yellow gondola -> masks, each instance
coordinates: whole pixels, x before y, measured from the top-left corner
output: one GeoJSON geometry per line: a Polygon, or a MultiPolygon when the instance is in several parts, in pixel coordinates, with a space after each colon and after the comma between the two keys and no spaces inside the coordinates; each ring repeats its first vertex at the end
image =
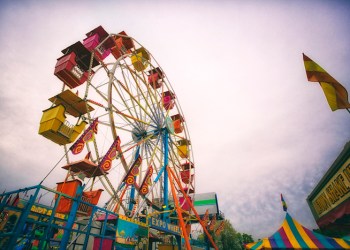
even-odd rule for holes
{"type": "Polygon", "coordinates": [[[78,136],[84,129],[87,123],[87,122],[83,121],[76,125],[75,126],[70,124],[66,120],[65,112],[65,108],[63,105],[59,105],[50,108],[43,111],[43,114],[40,122],[39,133],[48,139],[60,145],[64,145],[75,141],[78,136]]]}
{"type": "Polygon", "coordinates": [[[142,47],[136,50],[135,49],[135,53],[131,58],[132,63],[136,71],[142,71],[146,69],[149,64],[150,57],[149,53],[145,50],[146,49],[142,47]]]}
{"type": "Polygon", "coordinates": [[[190,141],[185,139],[177,141],[178,144],[177,149],[178,153],[181,158],[188,158],[189,154],[189,147],[187,146],[191,145],[190,141]]]}

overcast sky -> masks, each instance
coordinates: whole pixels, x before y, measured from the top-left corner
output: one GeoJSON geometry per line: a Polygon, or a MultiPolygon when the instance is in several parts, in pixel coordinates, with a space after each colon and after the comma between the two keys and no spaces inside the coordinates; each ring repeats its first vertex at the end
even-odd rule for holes
{"type": "MultiPolygon", "coordinates": [[[[117,33],[123,30],[136,39],[150,51],[167,74],[184,113],[193,146],[196,169],[196,189],[197,193],[216,192],[219,199],[219,208],[238,231],[252,234],[255,239],[269,236],[277,230],[285,216],[280,201],[280,192],[284,195],[290,214],[308,228],[313,229],[316,225],[306,201],[307,197],[350,139],[350,114],[345,110],[331,111],[319,85],[307,81],[302,58],[303,52],[318,63],[350,91],[350,1],[325,1],[51,1],[29,1],[0,1],[0,87],[0,117],[1,121],[0,142],[0,192],[38,184],[62,155],[62,150],[51,142],[37,134],[42,113],[51,104],[46,100],[60,91],[61,85],[53,74],[55,64],[63,48],[85,37],[85,33],[101,24],[109,33],[117,33]]],[[[52,185],[61,180],[53,176],[52,185]]]]}

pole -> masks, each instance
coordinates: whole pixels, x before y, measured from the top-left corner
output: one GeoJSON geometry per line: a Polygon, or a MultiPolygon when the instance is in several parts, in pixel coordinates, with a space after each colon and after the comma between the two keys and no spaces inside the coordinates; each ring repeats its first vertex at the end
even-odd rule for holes
{"type": "MultiPolygon", "coordinates": [[[[167,169],[169,158],[168,153],[169,149],[168,140],[169,135],[167,130],[164,130],[164,142],[163,140],[164,148],[164,165],[166,169],[167,169]]],[[[165,206],[164,210],[168,210],[168,188],[169,184],[168,183],[168,172],[166,171],[164,171],[164,196],[163,194],[164,200],[164,206],[165,206]]],[[[163,219],[167,222],[169,222],[169,215],[168,213],[164,213],[164,217],[163,219]]]]}
{"type": "MultiPolygon", "coordinates": [[[[131,187],[130,194],[129,207],[129,211],[133,211],[132,210],[134,206],[135,196],[135,185],[132,185],[131,187]]],[[[134,156],[134,161],[136,161],[138,159],[140,150],[140,146],[138,145],[136,149],[135,158],[134,156]]],[[[136,180],[136,176],[134,176],[135,182],[136,180]]]]}
{"type": "MultiPolygon", "coordinates": [[[[171,174],[168,176],[170,177],[169,180],[173,197],[177,213],[179,218],[180,226],[182,230],[183,235],[185,239],[185,242],[187,250],[191,250],[191,248],[188,236],[187,234],[185,225],[183,220],[181,208],[180,208],[177,197],[174,184],[171,177],[170,178],[171,174]]],[[[170,169],[171,168],[167,168],[167,173],[170,169]]]]}
{"type": "Polygon", "coordinates": [[[64,250],[67,249],[67,246],[69,242],[70,236],[75,219],[78,209],[79,205],[81,201],[81,197],[83,192],[83,186],[79,186],[77,189],[76,195],[74,199],[73,198],[73,203],[69,215],[64,231],[60,245],[60,250],[64,250]]]}
{"type": "Polygon", "coordinates": [[[210,241],[213,247],[217,250],[218,250],[218,248],[213,240],[211,236],[206,228],[206,224],[205,226],[202,220],[201,220],[199,215],[195,209],[191,201],[188,197],[186,193],[183,189],[180,182],[175,175],[172,169],[168,168],[168,169],[170,173],[173,177],[180,189],[185,198],[187,203],[191,206],[192,211],[194,212],[196,217],[200,223],[203,229],[210,241]]]}

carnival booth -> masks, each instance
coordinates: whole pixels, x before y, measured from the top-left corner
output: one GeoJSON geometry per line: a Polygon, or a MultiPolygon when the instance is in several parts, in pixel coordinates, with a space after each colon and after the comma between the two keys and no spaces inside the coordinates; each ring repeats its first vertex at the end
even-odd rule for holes
{"type": "Polygon", "coordinates": [[[350,142],[348,142],[333,163],[307,198],[308,203],[316,222],[322,231],[322,233],[332,237],[342,237],[349,236],[350,228],[350,152],[350,142]]]}
{"type": "Polygon", "coordinates": [[[250,249],[254,250],[261,249],[350,249],[350,242],[344,239],[338,238],[333,238],[327,237],[312,231],[306,228],[297,221],[290,216],[287,212],[285,218],[281,226],[276,233],[269,237],[263,239],[257,242],[250,243],[245,245],[245,249],[250,249]]]}

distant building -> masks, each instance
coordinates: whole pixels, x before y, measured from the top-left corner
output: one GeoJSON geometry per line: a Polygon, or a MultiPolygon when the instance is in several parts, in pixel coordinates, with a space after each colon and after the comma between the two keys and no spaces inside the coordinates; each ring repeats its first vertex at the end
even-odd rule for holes
{"type": "Polygon", "coordinates": [[[350,142],[348,142],[340,154],[336,159],[308,197],[307,201],[315,219],[323,234],[324,234],[334,237],[342,237],[350,235],[350,142]]]}

